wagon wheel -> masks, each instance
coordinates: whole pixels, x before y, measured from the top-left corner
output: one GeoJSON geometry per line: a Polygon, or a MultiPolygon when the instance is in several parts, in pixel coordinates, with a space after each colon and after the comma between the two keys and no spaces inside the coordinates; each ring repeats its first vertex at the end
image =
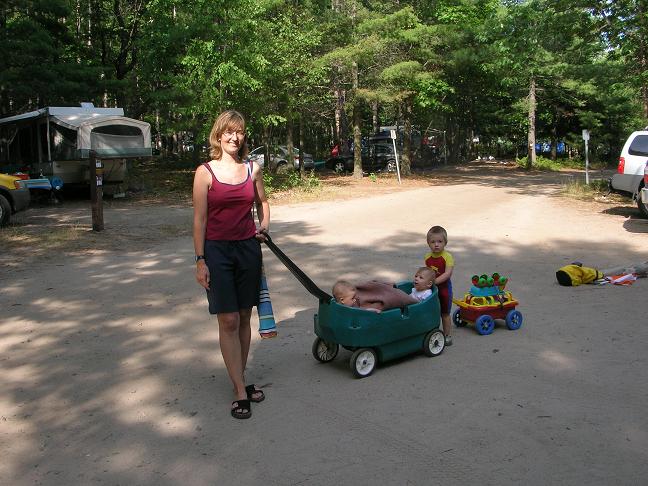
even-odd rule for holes
{"type": "Polygon", "coordinates": [[[439,330],[433,330],[426,334],[424,341],[423,351],[426,356],[430,357],[434,357],[439,355],[443,352],[445,345],[445,337],[443,333],[439,330]]]}
{"type": "Polygon", "coordinates": [[[461,319],[460,308],[457,308],[453,313],[452,317],[453,323],[454,323],[456,327],[464,327],[467,323],[461,319]]]}
{"type": "Polygon", "coordinates": [[[326,363],[331,361],[337,356],[339,349],[339,345],[336,343],[327,342],[319,337],[317,337],[313,343],[312,348],[312,353],[315,359],[321,362],[326,363]]]}
{"type": "Polygon", "coordinates": [[[523,322],[523,316],[519,311],[515,310],[511,310],[507,313],[506,320],[506,324],[509,330],[516,330],[520,328],[523,322]]]}
{"type": "Polygon", "coordinates": [[[481,315],[475,322],[475,327],[477,331],[480,335],[487,335],[492,333],[494,329],[495,324],[493,318],[489,315],[481,315]]]}
{"type": "Polygon", "coordinates": [[[374,370],[377,364],[377,356],[374,350],[367,348],[360,348],[353,353],[350,359],[350,366],[353,373],[356,378],[363,378],[369,376],[374,370]]]}

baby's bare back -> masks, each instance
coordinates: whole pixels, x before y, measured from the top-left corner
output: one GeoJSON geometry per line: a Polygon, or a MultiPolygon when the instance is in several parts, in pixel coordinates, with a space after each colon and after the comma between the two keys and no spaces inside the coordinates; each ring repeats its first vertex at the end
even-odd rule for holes
{"type": "Polygon", "coordinates": [[[390,284],[376,281],[370,281],[356,286],[356,296],[359,307],[383,310],[394,308],[403,307],[418,301],[406,293],[390,284]]]}

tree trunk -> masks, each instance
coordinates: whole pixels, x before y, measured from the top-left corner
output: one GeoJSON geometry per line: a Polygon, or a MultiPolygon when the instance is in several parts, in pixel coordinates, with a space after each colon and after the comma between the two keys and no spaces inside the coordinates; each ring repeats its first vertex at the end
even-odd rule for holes
{"type": "MultiPolygon", "coordinates": [[[[341,148],[347,144],[342,141],[346,142],[348,134],[347,131],[348,127],[344,120],[345,115],[344,111],[345,97],[346,94],[344,89],[340,87],[336,87],[334,91],[335,97],[335,121],[333,145],[339,144],[341,148]]],[[[335,82],[338,83],[337,76],[335,82]]]]}
{"type": "Polygon", "coordinates": [[[645,73],[648,66],[648,57],[645,32],[645,15],[644,2],[636,2],[637,8],[637,17],[639,25],[637,31],[639,41],[638,42],[638,48],[639,79],[641,83],[640,90],[644,118],[648,118],[648,85],[646,84],[645,73]]]}
{"type": "Polygon", "coordinates": [[[262,135],[262,142],[264,146],[264,169],[268,172],[272,172],[273,168],[271,167],[270,158],[270,129],[268,125],[264,125],[262,135]]]}
{"type": "Polygon", "coordinates": [[[555,115],[554,122],[552,126],[551,133],[551,148],[550,157],[553,161],[557,160],[557,155],[558,133],[558,126],[559,114],[558,111],[555,115]]]}
{"type": "Polygon", "coordinates": [[[287,153],[287,168],[291,168],[294,167],[294,153],[293,146],[294,148],[293,131],[293,125],[292,114],[290,110],[289,110],[287,118],[287,138],[286,142],[288,155],[287,153]]]}
{"type": "Polygon", "coordinates": [[[361,117],[360,102],[357,93],[359,84],[358,81],[358,67],[357,62],[353,62],[352,67],[353,93],[353,124],[354,168],[353,177],[360,180],[363,176],[361,153],[361,117]]]}
{"type": "Polygon", "coordinates": [[[372,126],[373,132],[374,134],[378,132],[379,128],[378,107],[378,102],[373,100],[372,105],[372,126]]]}
{"type": "Polygon", "coordinates": [[[305,174],[304,163],[304,154],[305,136],[304,115],[302,111],[299,116],[299,168],[300,176],[303,178],[305,174]]]}
{"type": "Polygon", "coordinates": [[[400,165],[400,171],[401,175],[411,175],[411,137],[412,127],[411,123],[412,111],[411,99],[407,99],[405,102],[404,110],[404,122],[403,145],[402,157],[399,161],[400,165]]]}
{"type": "Polygon", "coordinates": [[[536,153],[535,149],[536,139],[536,134],[535,132],[536,128],[535,124],[536,112],[536,89],[535,78],[531,77],[528,99],[529,108],[528,109],[528,150],[526,168],[529,171],[536,162],[536,153]]]}

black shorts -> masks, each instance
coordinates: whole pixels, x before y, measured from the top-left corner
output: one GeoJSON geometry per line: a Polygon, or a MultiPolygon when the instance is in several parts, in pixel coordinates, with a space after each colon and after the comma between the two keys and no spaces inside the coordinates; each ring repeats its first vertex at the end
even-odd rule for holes
{"type": "Polygon", "coordinates": [[[255,237],[245,240],[235,241],[205,240],[205,260],[210,272],[209,289],[207,293],[210,314],[229,313],[258,306],[259,300],[261,273],[261,262],[262,256],[260,244],[255,237]]]}

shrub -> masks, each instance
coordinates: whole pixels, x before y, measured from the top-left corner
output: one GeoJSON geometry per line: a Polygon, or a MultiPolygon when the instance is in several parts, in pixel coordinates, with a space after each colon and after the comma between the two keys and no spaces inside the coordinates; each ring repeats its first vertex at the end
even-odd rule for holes
{"type": "Polygon", "coordinates": [[[302,178],[298,170],[290,170],[284,173],[273,174],[265,171],[263,176],[265,189],[268,195],[274,192],[295,189],[310,192],[320,187],[321,183],[319,179],[312,170],[306,177],[302,178]]]}
{"type": "MultiPolygon", "coordinates": [[[[584,161],[577,159],[561,159],[553,160],[540,156],[536,156],[536,163],[531,167],[537,170],[556,171],[567,168],[576,169],[584,169],[584,161]]],[[[527,156],[516,160],[516,163],[521,167],[526,168],[527,160],[527,156]]]]}

